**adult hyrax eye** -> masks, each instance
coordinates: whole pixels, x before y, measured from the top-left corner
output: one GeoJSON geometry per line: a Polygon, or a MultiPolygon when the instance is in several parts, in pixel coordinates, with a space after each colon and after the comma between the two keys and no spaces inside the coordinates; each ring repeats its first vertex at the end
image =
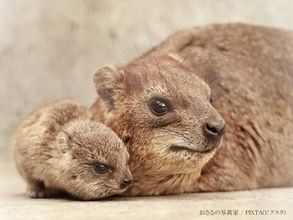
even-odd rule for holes
{"type": "Polygon", "coordinates": [[[169,102],[169,101],[163,99],[157,98],[155,98],[151,100],[149,104],[149,108],[152,113],[157,116],[160,116],[164,115],[171,110],[171,108],[169,102]]]}
{"type": "Polygon", "coordinates": [[[96,163],[95,165],[94,163],[94,169],[97,173],[101,174],[104,174],[110,172],[110,167],[104,164],[100,163],[96,163]]]}

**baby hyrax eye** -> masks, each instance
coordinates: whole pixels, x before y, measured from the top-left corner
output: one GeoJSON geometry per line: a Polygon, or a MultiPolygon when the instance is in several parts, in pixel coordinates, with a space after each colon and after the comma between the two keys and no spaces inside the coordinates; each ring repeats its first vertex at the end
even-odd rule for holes
{"type": "Polygon", "coordinates": [[[149,108],[152,113],[157,116],[162,116],[169,112],[171,109],[170,104],[168,100],[166,100],[159,98],[153,98],[149,103],[149,108]]]}
{"type": "Polygon", "coordinates": [[[98,173],[100,174],[104,174],[110,172],[110,167],[107,165],[101,163],[97,163],[92,166],[94,166],[94,170],[98,173]]]}

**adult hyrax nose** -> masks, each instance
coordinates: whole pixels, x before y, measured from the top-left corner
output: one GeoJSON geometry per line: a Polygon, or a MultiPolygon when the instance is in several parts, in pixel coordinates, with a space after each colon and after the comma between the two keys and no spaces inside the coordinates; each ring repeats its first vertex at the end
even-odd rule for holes
{"type": "Polygon", "coordinates": [[[204,131],[207,138],[211,141],[217,141],[225,132],[225,122],[222,118],[219,118],[215,119],[210,119],[204,126],[204,131]]]}

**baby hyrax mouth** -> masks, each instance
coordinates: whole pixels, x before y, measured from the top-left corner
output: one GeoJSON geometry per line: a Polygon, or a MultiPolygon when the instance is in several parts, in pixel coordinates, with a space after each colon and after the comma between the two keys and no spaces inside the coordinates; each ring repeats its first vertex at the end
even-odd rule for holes
{"type": "Polygon", "coordinates": [[[116,191],[124,191],[128,188],[120,188],[108,185],[105,184],[105,188],[106,187],[111,190],[116,191]]]}

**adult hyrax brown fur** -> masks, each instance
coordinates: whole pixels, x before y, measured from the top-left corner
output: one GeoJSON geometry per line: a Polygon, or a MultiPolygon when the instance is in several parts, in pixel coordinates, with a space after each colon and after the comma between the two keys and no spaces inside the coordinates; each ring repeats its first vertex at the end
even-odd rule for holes
{"type": "Polygon", "coordinates": [[[124,144],[111,129],[98,122],[94,122],[90,120],[90,115],[86,108],[82,106],[77,102],[69,99],[60,99],[46,105],[33,113],[21,123],[14,138],[14,154],[17,167],[19,171],[28,184],[28,193],[30,197],[50,197],[53,191],[55,196],[56,192],[64,191],[77,198],[83,200],[91,200],[122,193],[132,181],[132,177],[128,165],[129,155],[124,144]]]}
{"type": "Polygon", "coordinates": [[[224,25],[214,25],[180,31],[169,38],[151,51],[124,67],[118,68],[105,67],[98,70],[94,79],[99,97],[92,109],[95,118],[109,126],[129,145],[131,170],[136,183],[126,191],[125,195],[152,195],[204,191],[244,190],[269,187],[293,186],[293,180],[293,111],[293,33],[285,30],[239,24],[226,24],[224,25]],[[220,148],[223,121],[219,115],[223,117],[226,123],[226,131],[220,148]],[[212,93],[212,105],[208,102],[212,93]]]}

